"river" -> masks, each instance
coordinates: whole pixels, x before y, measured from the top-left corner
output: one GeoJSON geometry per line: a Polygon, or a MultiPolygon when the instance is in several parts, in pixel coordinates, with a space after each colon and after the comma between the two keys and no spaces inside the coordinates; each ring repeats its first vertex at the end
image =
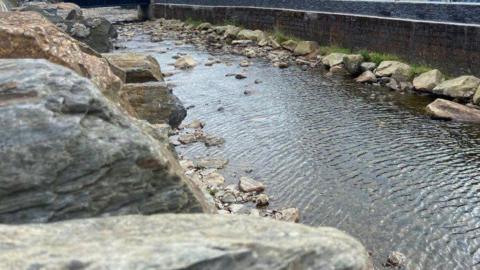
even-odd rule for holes
{"type": "Polygon", "coordinates": [[[319,69],[304,71],[294,66],[287,69],[279,69],[258,58],[245,72],[247,79],[239,80],[224,75],[243,71],[238,64],[244,57],[224,54],[214,55],[223,62],[210,67],[203,65],[212,54],[191,45],[175,46],[172,40],[152,44],[146,35],[137,35],[132,40],[119,42],[126,50],[152,53],[158,60],[164,71],[174,70],[172,56],[182,51],[191,55],[201,64],[192,70],[180,72],[166,80],[174,86],[174,92],[186,106],[192,105],[185,123],[197,118],[206,121],[205,132],[225,138],[225,146],[206,148],[201,143],[177,147],[177,151],[188,158],[209,156],[227,158],[231,163],[222,171],[228,182],[236,183],[246,169],[253,169],[252,176],[266,184],[274,207],[298,207],[302,214],[302,223],[315,226],[334,226],[356,237],[372,252],[376,268],[381,270],[389,251],[400,251],[408,257],[407,269],[467,269],[480,268],[480,197],[477,190],[480,184],[480,126],[460,123],[432,120],[424,112],[424,106],[433,100],[429,97],[396,92],[381,88],[354,83],[351,79],[329,77],[319,69]],[[245,90],[253,91],[251,95],[244,95],[245,90]],[[257,79],[262,80],[260,84],[253,83],[257,79]],[[224,112],[217,111],[223,106],[224,112]]]}

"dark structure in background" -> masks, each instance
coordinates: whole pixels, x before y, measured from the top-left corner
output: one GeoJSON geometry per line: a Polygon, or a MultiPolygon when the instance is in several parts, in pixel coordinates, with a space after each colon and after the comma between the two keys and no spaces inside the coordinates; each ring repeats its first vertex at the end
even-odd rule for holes
{"type": "Polygon", "coordinates": [[[443,21],[465,23],[475,23],[480,24],[480,3],[475,4],[469,3],[422,2],[398,2],[390,1],[386,2],[374,1],[347,1],[325,0],[155,0],[156,3],[212,6],[260,7],[282,9],[289,9],[353,14],[375,16],[390,17],[422,20],[443,21]]]}
{"type": "MultiPolygon", "coordinates": [[[[480,25],[416,20],[323,12],[250,7],[204,6],[194,5],[164,4],[159,2],[151,7],[154,17],[184,20],[188,18],[220,24],[226,21],[233,21],[250,29],[277,30],[307,40],[317,41],[322,45],[334,45],[355,50],[366,50],[393,54],[397,55],[412,64],[424,64],[438,68],[452,75],[460,75],[471,74],[480,77],[480,25]]],[[[204,0],[194,0],[200,2],[204,0]]]]}
{"type": "Polygon", "coordinates": [[[150,0],[69,0],[65,2],[71,2],[76,4],[83,8],[96,7],[117,6],[133,6],[138,5],[147,6],[150,4],[150,0]]]}

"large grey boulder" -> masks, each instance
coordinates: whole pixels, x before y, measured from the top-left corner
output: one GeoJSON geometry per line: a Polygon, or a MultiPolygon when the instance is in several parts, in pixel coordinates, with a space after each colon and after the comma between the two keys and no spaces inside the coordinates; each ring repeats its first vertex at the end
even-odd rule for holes
{"type": "Polygon", "coordinates": [[[126,76],[125,81],[127,83],[139,83],[153,81],[163,81],[163,77],[160,66],[158,62],[153,56],[147,54],[139,53],[130,52],[126,53],[108,53],[102,54],[109,62],[118,67],[124,71],[126,76]]]}
{"type": "Polygon", "coordinates": [[[33,11],[40,14],[54,24],[63,31],[76,39],[86,44],[96,51],[102,53],[108,52],[114,49],[111,39],[117,37],[117,31],[110,21],[101,17],[94,17],[84,18],[80,7],[72,3],[47,3],[41,2],[39,3],[32,3],[20,9],[22,11],[33,11]]]}
{"type": "Polygon", "coordinates": [[[413,86],[414,86],[416,90],[420,91],[431,92],[438,84],[442,83],[445,79],[443,74],[437,69],[433,69],[433,70],[423,73],[413,79],[413,86]]]}
{"type": "Polygon", "coordinates": [[[47,222],[75,218],[135,213],[148,214],[167,212],[201,212],[209,209],[198,189],[182,177],[183,173],[174,154],[170,150],[168,140],[146,122],[133,119],[121,111],[88,80],[68,69],[44,60],[18,59],[0,60],[0,187],[0,223],[47,222]]]}
{"type": "Polygon", "coordinates": [[[375,71],[375,75],[379,77],[391,77],[396,80],[400,82],[405,81],[409,81],[411,78],[413,74],[413,69],[407,64],[401,62],[395,61],[382,61],[376,69],[375,71]]]}
{"type": "Polygon", "coordinates": [[[314,52],[319,49],[319,45],[317,42],[313,41],[299,41],[297,45],[294,50],[294,55],[305,55],[310,54],[314,52]]]}
{"type": "Polygon", "coordinates": [[[171,89],[168,88],[164,82],[150,82],[148,83],[139,83],[125,84],[120,93],[120,98],[124,100],[130,104],[136,112],[136,114],[140,119],[144,119],[153,124],[163,123],[167,123],[174,128],[178,127],[187,114],[187,112],[180,100],[173,94],[171,89]]]}
{"type": "Polygon", "coordinates": [[[332,67],[334,66],[343,64],[343,60],[346,55],[347,54],[341,53],[331,53],[323,58],[322,60],[322,64],[326,65],[324,66],[332,67]]]}
{"type": "Polygon", "coordinates": [[[437,99],[428,105],[426,109],[429,114],[436,118],[466,122],[480,123],[480,110],[476,109],[457,103],[443,99],[437,99]]]}
{"type": "Polygon", "coordinates": [[[360,242],[348,235],[334,228],[322,227],[314,228],[303,225],[246,216],[232,216],[197,214],[166,214],[149,216],[125,216],[67,221],[50,224],[37,224],[10,226],[0,224],[0,245],[2,249],[0,256],[0,269],[7,269],[54,269],[114,269],[118,270],[145,269],[196,270],[200,269],[217,270],[284,270],[288,269],[335,270],[373,270],[367,252],[360,242]]]}
{"type": "Polygon", "coordinates": [[[363,61],[364,61],[364,57],[362,55],[358,54],[350,54],[343,57],[343,62],[345,66],[346,69],[350,74],[355,75],[359,74],[361,71],[360,66],[363,61]]]}
{"type": "Polygon", "coordinates": [[[237,35],[237,38],[243,40],[248,40],[257,41],[257,42],[265,38],[265,35],[263,31],[259,30],[252,30],[244,29],[240,31],[239,31],[237,35]]]}
{"type": "Polygon", "coordinates": [[[432,92],[436,94],[447,96],[455,98],[465,98],[467,99],[473,96],[480,84],[480,79],[474,76],[461,76],[456,78],[444,81],[438,85],[434,88],[433,88],[432,92]]]}

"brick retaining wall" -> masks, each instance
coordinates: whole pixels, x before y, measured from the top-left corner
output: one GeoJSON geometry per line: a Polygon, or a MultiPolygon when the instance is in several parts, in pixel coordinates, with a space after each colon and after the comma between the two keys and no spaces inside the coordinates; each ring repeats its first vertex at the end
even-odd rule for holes
{"type": "Polygon", "coordinates": [[[153,0],[157,3],[169,4],[167,3],[177,4],[215,6],[231,6],[254,7],[279,8],[313,11],[344,13],[388,17],[427,20],[480,24],[480,3],[448,3],[416,2],[395,2],[391,1],[387,2],[373,1],[349,1],[327,0],[153,0]]]}
{"type": "Polygon", "coordinates": [[[155,17],[174,18],[184,20],[188,18],[216,23],[222,23],[226,20],[235,21],[248,28],[267,30],[278,29],[288,34],[307,40],[314,40],[323,45],[335,45],[356,50],[363,49],[394,54],[398,55],[410,63],[431,65],[453,75],[472,74],[480,77],[480,25],[475,25],[433,22],[342,14],[262,8],[242,7],[221,7],[163,4],[156,4],[151,7],[155,17]]]}

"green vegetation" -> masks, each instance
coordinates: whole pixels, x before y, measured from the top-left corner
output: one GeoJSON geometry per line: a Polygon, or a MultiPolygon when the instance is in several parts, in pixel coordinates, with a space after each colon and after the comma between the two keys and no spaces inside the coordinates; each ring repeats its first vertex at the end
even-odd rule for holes
{"type": "Polygon", "coordinates": [[[332,45],[334,46],[321,46],[320,49],[320,54],[323,55],[327,55],[333,53],[338,53],[351,54],[352,52],[350,49],[338,47],[339,46],[332,45]]]}
{"type": "Polygon", "coordinates": [[[290,35],[288,35],[281,31],[277,29],[274,29],[273,33],[266,33],[272,36],[277,42],[281,44],[282,43],[288,40],[299,41],[301,41],[302,40],[298,38],[290,35]]]}
{"type": "Polygon", "coordinates": [[[239,22],[233,19],[225,19],[222,25],[222,26],[231,25],[238,27],[242,29],[244,28],[239,22]]]}
{"type": "Polygon", "coordinates": [[[434,69],[428,66],[423,65],[419,65],[413,64],[412,66],[411,64],[412,70],[412,76],[417,76],[421,74],[429,71],[434,69]]]}
{"type": "Polygon", "coordinates": [[[185,20],[185,24],[186,23],[195,27],[196,27],[202,23],[203,23],[202,21],[193,19],[190,17],[189,17],[185,20]]]}
{"type": "Polygon", "coordinates": [[[363,50],[359,52],[364,58],[365,61],[372,62],[376,63],[377,65],[381,63],[383,61],[399,61],[401,60],[398,56],[390,54],[375,52],[370,52],[363,50]]]}

